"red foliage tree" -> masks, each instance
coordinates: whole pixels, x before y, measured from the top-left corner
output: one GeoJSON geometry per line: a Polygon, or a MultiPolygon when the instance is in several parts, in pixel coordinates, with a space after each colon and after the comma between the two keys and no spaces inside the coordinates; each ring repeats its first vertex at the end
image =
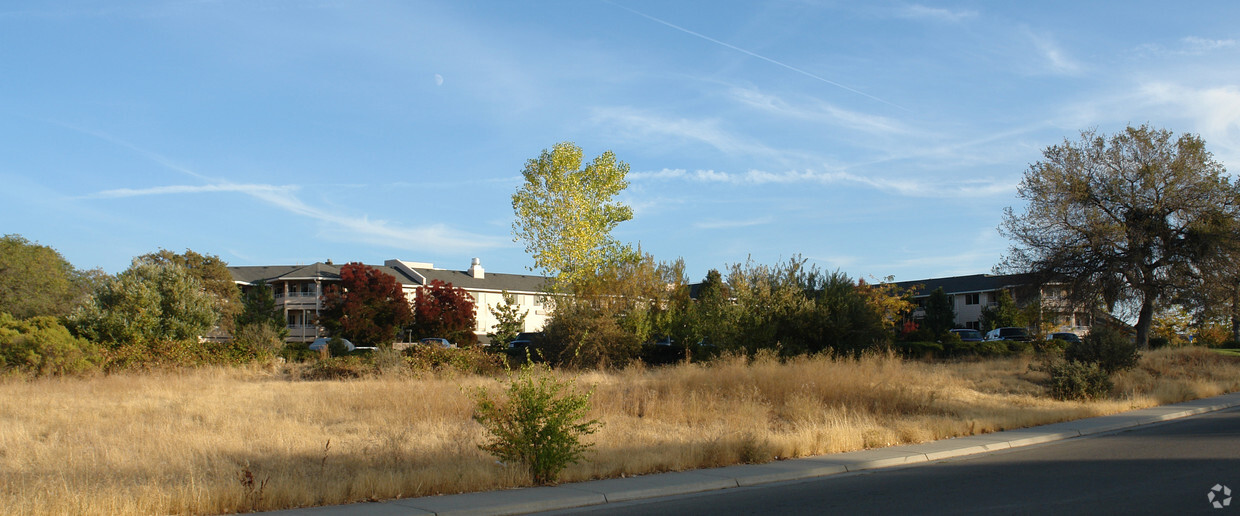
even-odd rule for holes
{"type": "Polygon", "coordinates": [[[419,289],[415,299],[414,308],[415,330],[420,338],[431,337],[445,338],[459,345],[472,345],[477,343],[477,337],[474,331],[476,325],[475,306],[473,297],[465,290],[439,280],[432,280],[428,286],[419,289]]]}
{"type": "Polygon", "coordinates": [[[390,346],[404,326],[413,320],[413,316],[401,286],[394,277],[375,268],[359,263],[350,263],[340,267],[341,285],[329,285],[325,290],[323,298],[324,306],[319,323],[333,335],[348,339],[358,346],[390,346]]]}

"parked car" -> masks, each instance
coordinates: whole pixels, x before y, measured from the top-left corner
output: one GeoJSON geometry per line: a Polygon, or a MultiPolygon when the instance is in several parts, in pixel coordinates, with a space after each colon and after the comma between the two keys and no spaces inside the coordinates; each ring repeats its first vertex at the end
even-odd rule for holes
{"type": "Polygon", "coordinates": [[[445,349],[451,349],[457,346],[446,339],[442,338],[424,338],[419,341],[421,345],[438,347],[445,349]]]}
{"type": "Polygon", "coordinates": [[[1081,337],[1075,333],[1069,332],[1055,332],[1047,335],[1045,340],[1054,340],[1056,339],[1065,341],[1071,343],[1081,343],[1081,337]]]}
{"type": "MultiPolygon", "coordinates": [[[[330,337],[319,337],[312,342],[308,347],[309,350],[314,351],[320,351],[324,349],[328,349],[332,338],[330,337]]],[[[346,347],[347,351],[351,352],[359,348],[346,339],[339,339],[346,347]]]]}
{"type": "Polygon", "coordinates": [[[1017,341],[1030,342],[1032,338],[1025,327],[1003,327],[990,330],[985,337],[986,341],[1017,341]]]}
{"type": "Polygon", "coordinates": [[[984,340],[983,334],[978,330],[964,328],[959,329],[951,329],[949,331],[959,336],[962,342],[980,342],[984,340]]]}

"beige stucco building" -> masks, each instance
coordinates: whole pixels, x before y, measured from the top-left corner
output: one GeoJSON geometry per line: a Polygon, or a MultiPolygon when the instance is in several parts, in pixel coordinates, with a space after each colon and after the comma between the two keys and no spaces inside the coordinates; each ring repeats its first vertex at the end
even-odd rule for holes
{"type": "MultiPolygon", "coordinates": [[[[476,257],[467,270],[456,270],[437,268],[431,263],[406,261],[394,259],[385,261],[382,266],[370,265],[395,278],[401,285],[407,300],[412,303],[419,290],[436,280],[464,289],[474,298],[476,326],[475,332],[484,342],[486,333],[492,331],[496,322],[490,308],[504,303],[502,295],[505,291],[514,297],[521,310],[526,313],[525,331],[539,331],[545,324],[551,313],[544,303],[547,278],[540,276],[486,272],[476,257]]],[[[329,260],[308,265],[262,266],[229,266],[234,281],[244,290],[262,281],[272,288],[277,305],[284,313],[289,333],[288,342],[310,342],[324,334],[324,330],[315,323],[322,308],[322,296],[326,286],[340,281],[340,267],[329,260]]]]}

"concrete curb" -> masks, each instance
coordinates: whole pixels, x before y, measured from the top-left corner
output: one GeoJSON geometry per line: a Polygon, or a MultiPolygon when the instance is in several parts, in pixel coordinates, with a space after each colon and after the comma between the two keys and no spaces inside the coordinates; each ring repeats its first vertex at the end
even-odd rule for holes
{"type": "Polygon", "coordinates": [[[379,503],[367,503],[278,511],[267,514],[289,516],[358,516],[435,515],[501,515],[546,511],[779,482],[809,479],[851,472],[921,463],[1116,431],[1240,406],[1240,392],[1216,397],[1049,425],[915,444],[755,464],[582,482],[555,486],[403,499],[379,503]]]}

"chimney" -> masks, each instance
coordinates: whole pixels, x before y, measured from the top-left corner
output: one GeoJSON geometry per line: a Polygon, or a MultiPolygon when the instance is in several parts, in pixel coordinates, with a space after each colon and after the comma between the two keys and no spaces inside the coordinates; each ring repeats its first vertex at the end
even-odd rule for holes
{"type": "Polygon", "coordinates": [[[484,279],[485,275],[484,272],[484,268],[480,264],[480,258],[473,258],[471,265],[468,271],[470,276],[476,279],[484,279]]]}

